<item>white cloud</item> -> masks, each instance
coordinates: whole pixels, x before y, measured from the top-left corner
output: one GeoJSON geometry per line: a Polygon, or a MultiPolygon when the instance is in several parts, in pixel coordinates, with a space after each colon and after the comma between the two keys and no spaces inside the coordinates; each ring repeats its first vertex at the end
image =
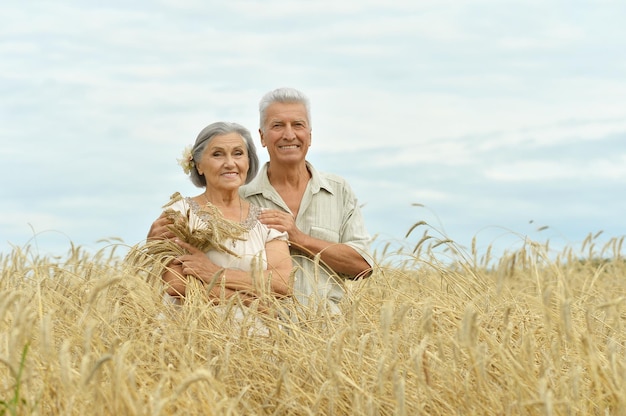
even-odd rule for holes
{"type": "Polygon", "coordinates": [[[514,146],[520,146],[537,149],[559,145],[566,145],[573,142],[588,141],[601,141],[609,136],[626,132],[626,119],[609,119],[585,120],[581,114],[581,118],[574,118],[555,124],[529,127],[517,130],[495,132],[491,135],[478,141],[476,148],[482,151],[492,151],[499,148],[510,148],[514,146]]]}
{"type": "Polygon", "coordinates": [[[607,155],[607,159],[599,159],[585,160],[584,155],[581,160],[571,161],[561,161],[557,159],[545,160],[532,160],[518,161],[504,165],[497,165],[484,171],[484,176],[491,180],[507,182],[519,182],[523,181],[540,182],[569,181],[587,181],[591,180],[608,181],[626,181],[626,154],[620,155],[607,155]]]}
{"type": "MultiPolygon", "coordinates": [[[[520,204],[498,193],[506,184],[522,195],[530,185],[544,191],[546,184],[585,178],[587,185],[624,180],[624,150],[588,151],[626,132],[626,83],[620,73],[626,63],[619,53],[624,48],[624,5],[607,2],[572,7],[564,1],[399,1],[231,2],[179,1],[95,5],[71,1],[6,3],[0,21],[0,91],[5,99],[0,104],[0,136],[12,145],[0,148],[0,188],[18,201],[0,209],[2,235],[19,236],[29,222],[41,229],[60,229],[80,241],[94,241],[132,216],[137,227],[119,226],[126,239],[138,240],[165,198],[175,190],[194,192],[179,171],[174,159],[205,125],[217,119],[240,121],[256,135],[258,98],[268,89],[284,85],[294,86],[311,95],[313,107],[313,157],[341,161],[327,166],[352,176],[373,224],[385,230],[406,229],[414,218],[409,203],[426,201],[452,217],[440,220],[470,229],[479,218],[504,218],[509,207],[520,204]],[[467,208],[458,202],[469,201],[479,185],[484,199],[480,208],[467,208]],[[34,203],[34,198],[44,199],[61,190],[56,203],[34,203]],[[110,199],[93,202],[87,194],[103,193],[110,199]]],[[[600,219],[584,214],[585,225],[591,228],[600,219]]],[[[546,216],[560,201],[544,202],[546,216]]]]}
{"type": "Polygon", "coordinates": [[[429,201],[429,203],[436,202],[446,202],[454,200],[454,195],[449,192],[444,191],[439,189],[432,189],[424,188],[422,189],[411,189],[409,193],[415,201],[429,201]]]}

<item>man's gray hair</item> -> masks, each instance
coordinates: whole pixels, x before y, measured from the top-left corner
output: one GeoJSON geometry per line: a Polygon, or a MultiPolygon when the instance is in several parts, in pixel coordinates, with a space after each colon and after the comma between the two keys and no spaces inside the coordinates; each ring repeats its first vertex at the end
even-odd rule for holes
{"type": "Polygon", "coordinates": [[[259,127],[263,131],[266,118],[266,111],[269,106],[274,103],[299,103],[305,106],[309,128],[311,127],[311,119],[310,102],[307,96],[299,90],[292,88],[284,87],[276,89],[265,94],[260,101],[259,106],[260,123],[259,127]]]}

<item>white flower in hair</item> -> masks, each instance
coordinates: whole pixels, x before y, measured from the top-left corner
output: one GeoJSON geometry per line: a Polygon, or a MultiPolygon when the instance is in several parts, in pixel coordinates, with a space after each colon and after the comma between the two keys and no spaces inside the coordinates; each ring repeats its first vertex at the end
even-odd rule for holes
{"type": "Polygon", "coordinates": [[[190,174],[191,170],[194,166],[194,164],[192,152],[192,145],[185,147],[182,154],[182,158],[178,159],[177,160],[179,164],[183,169],[185,174],[190,174]]]}

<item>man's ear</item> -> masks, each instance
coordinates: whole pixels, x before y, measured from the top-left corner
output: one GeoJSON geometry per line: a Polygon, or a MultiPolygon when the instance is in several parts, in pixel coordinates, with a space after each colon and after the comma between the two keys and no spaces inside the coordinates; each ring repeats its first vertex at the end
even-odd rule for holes
{"type": "Polygon", "coordinates": [[[262,129],[259,128],[258,132],[259,132],[261,142],[262,146],[262,147],[266,147],[266,143],[265,142],[263,133],[262,129]]]}

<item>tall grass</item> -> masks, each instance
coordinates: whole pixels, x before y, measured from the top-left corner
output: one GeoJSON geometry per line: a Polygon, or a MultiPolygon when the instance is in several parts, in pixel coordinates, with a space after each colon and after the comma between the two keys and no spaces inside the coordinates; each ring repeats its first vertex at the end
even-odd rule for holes
{"type": "Polygon", "coordinates": [[[162,303],[158,282],[127,264],[109,248],[91,255],[74,245],[63,259],[39,256],[25,246],[0,257],[0,414],[123,415],[358,414],[369,415],[525,415],[626,414],[626,267],[622,253],[622,237],[599,247],[592,235],[579,247],[570,247],[552,256],[547,245],[529,241],[520,249],[495,259],[475,252],[464,253],[450,241],[427,238],[408,250],[377,252],[378,266],[371,278],[349,283],[349,295],[339,319],[310,312],[299,325],[285,328],[286,323],[263,316],[269,331],[267,335],[249,335],[253,321],[236,325],[191,294],[189,303],[179,308],[162,303]]]}

